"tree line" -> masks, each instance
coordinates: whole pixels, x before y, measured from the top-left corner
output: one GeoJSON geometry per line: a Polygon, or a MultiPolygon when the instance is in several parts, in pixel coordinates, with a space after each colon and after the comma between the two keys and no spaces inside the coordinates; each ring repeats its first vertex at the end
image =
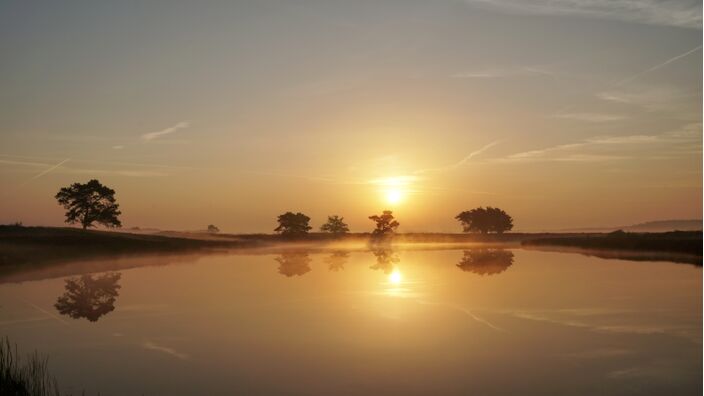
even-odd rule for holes
{"type": "MultiPolygon", "coordinates": [[[[66,223],[73,224],[78,223],[85,229],[92,227],[97,223],[109,228],[121,228],[119,204],[116,202],[114,190],[101,184],[98,180],[93,179],[85,183],[74,183],[67,187],[61,188],[55,196],[57,202],[65,208],[66,223]]],[[[483,233],[496,233],[501,234],[513,228],[513,218],[503,210],[493,207],[478,207],[458,214],[455,219],[459,221],[464,232],[483,233]]],[[[283,236],[290,237],[299,237],[308,234],[313,228],[310,224],[310,217],[300,212],[286,212],[277,217],[278,226],[273,230],[283,236]]],[[[395,233],[400,224],[394,217],[392,211],[385,210],[379,215],[374,215],[367,217],[375,223],[372,235],[376,237],[385,237],[395,233]]],[[[349,226],[340,215],[329,215],[327,220],[320,228],[320,232],[339,236],[349,233],[349,226]]],[[[213,233],[219,232],[218,228],[211,224],[207,231],[213,233]]]]}

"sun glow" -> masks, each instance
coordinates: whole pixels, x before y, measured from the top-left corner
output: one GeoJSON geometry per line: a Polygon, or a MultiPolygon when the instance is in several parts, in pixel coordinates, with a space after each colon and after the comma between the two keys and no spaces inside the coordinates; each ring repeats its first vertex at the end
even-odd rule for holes
{"type": "Polygon", "coordinates": [[[381,194],[386,203],[393,205],[398,204],[405,200],[409,192],[409,187],[412,182],[416,180],[416,178],[412,176],[397,176],[393,177],[388,177],[374,180],[370,182],[379,186],[381,194]]]}
{"type": "Polygon", "coordinates": [[[397,189],[390,189],[386,191],[386,201],[391,204],[395,204],[399,203],[402,199],[403,197],[403,193],[401,190],[397,189]]]}
{"type": "Polygon", "coordinates": [[[400,271],[396,270],[394,270],[390,275],[389,273],[388,279],[389,283],[393,284],[394,285],[398,285],[401,283],[402,279],[402,275],[400,271]]]}

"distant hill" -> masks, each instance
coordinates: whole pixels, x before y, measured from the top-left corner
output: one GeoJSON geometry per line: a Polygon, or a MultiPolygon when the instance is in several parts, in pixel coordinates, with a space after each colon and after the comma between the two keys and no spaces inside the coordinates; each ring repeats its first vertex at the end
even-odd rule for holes
{"type": "Polygon", "coordinates": [[[612,227],[596,227],[573,229],[569,229],[561,230],[561,232],[579,232],[583,233],[598,232],[609,232],[617,230],[622,230],[630,232],[658,232],[681,231],[697,231],[703,229],[701,219],[690,219],[686,220],[667,220],[651,221],[633,225],[612,227]]]}
{"type": "Polygon", "coordinates": [[[647,222],[621,228],[625,231],[636,232],[663,232],[679,230],[680,231],[693,231],[702,230],[702,219],[698,220],[669,220],[653,221],[647,222]]]}

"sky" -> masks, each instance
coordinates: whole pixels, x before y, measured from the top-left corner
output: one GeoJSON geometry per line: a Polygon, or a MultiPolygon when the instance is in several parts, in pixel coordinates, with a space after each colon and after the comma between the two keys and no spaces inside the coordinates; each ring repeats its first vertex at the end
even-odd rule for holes
{"type": "Polygon", "coordinates": [[[62,186],[95,178],[116,191],[123,226],[198,231],[213,223],[228,233],[272,232],[278,213],[303,211],[316,229],[333,213],[344,217],[353,232],[370,231],[373,225],[368,216],[390,208],[401,223],[400,231],[460,232],[456,214],[478,206],[498,206],[513,216],[516,231],[533,231],[628,225],[652,220],[702,218],[702,5],[700,1],[608,0],[268,1],[142,1],[3,1],[0,13],[0,224],[20,221],[27,225],[62,226],[64,212],[53,197],[62,186]]]}

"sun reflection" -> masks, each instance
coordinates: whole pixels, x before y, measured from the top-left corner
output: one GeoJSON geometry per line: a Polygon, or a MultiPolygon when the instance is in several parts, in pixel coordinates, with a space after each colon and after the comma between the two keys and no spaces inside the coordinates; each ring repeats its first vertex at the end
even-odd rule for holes
{"type": "Polygon", "coordinates": [[[402,275],[400,271],[396,270],[394,270],[390,275],[389,273],[388,279],[389,283],[393,284],[394,285],[400,285],[402,281],[402,275]]]}

